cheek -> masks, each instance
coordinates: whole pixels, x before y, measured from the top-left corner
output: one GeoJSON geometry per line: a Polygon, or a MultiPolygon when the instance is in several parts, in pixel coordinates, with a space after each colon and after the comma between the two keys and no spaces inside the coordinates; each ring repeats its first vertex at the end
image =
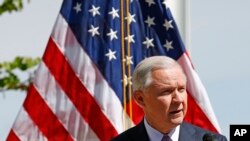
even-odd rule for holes
{"type": "Polygon", "coordinates": [[[154,109],[160,109],[158,110],[163,109],[166,107],[166,106],[168,102],[168,100],[166,99],[161,98],[157,97],[150,97],[152,98],[148,98],[147,101],[147,105],[151,107],[148,107],[154,109]]]}
{"type": "Polygon", "coordinates": [[[185,105],[187,105],[188,96],[186,92],[183,97],[185,105]]]}
{"type": "Polygon", "coordinates": [[[171,96],[164,96],[159,98],[158,97],[157,102],[159,109],[163,109],[164,111],[168,110],[171,104],[171,96]]]}
{"type": "Polygon", "coordinates": [[[184,99],[183,103],[184,109],[185,114],[187,112],[188,102],[187,95],[188,94],[184,95],[183,99],[184,99]]]}

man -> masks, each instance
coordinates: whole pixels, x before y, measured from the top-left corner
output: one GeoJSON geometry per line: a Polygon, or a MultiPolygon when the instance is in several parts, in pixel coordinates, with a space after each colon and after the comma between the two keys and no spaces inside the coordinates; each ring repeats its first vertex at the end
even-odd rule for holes
{"type": "Polygon", "coordinates": [[[187,79],[180,65],[174,60],[168,57],[164,56],[155,56],[146,59],[139,63],[135,69],[133,76],[133,96],[138,105],[143,109],[144,113],[144,117],[143,121],[136,126],[124,132],[112,140],[115,141],[201,141],[205,140],[210,141],[228,141],[224,136],[210,132],[190,124],[183,122],[185,116],[187,111],[187,96],[186,87],[187,79]]]}

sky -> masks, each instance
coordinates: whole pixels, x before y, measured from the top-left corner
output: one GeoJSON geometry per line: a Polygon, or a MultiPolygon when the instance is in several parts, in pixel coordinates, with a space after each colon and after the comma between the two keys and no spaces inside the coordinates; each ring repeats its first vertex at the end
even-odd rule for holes
{"type": "MultiPolygon", "coordinates": [[[[189,28],[190,34],[189,41],[191,59],[198,74],[206,89],[223,134],[229,137],[229,124],[250,124],[250,115],[249,111],[250,105],[249,98],[250,100],[250,54],[249,56],[250,49],[249,45],[250,37],[250,17],[248,16],[249,10],[250,0],[243,0],[239,1],[231,0],[211,0],[207,1],[195,0],[190,0],[189,6],[190,12],[189,19],[190,23],[189,28]]],[[[39,1],[31,0],[30,3],[25,2],[24,8],[21,12],[1,15],[0,18],[0,62],[13,60],[17,56],[41,57],[45,49],[47,42],[60,8],[62,0],[47,0],[39,1]]],[[[0,93],[0,141],[5,139],[16,117],[26,95],[24,92],[17,91],[11,92],[0,93]]]]}
{"type": "Polygon", "coordinates": [[[203,83],[206,88],[215,113],[223,133],[228,136],[229,134],[229,124],[250,124],[250,115],[249,111],[250,105],[249,98],[250,100],[250,54],[249,56],[250,49],[249,45],[250,37],[250,17],[248,17],[250,1],[246,0],[237,1],[231,0],[211,0],[207,1],[195,0],[191,0],[190,8],[191,26],[191,57],[195,67],[203,83]]]}

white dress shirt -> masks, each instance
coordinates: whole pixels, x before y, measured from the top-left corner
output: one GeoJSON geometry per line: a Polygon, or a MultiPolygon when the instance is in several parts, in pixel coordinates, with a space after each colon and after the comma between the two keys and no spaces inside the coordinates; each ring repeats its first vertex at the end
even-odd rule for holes
{"type": "MultiPolygon", "coordinates": [[[[163,134],[155,129],[151,126],[148,123],[144,117],[144,124],[146,129],[147,135],[148,133],[149,139],[151,141],[161,141],[161,140],[163,136],[163,134]]],[[[179,124],[178,126],[169,132],[168,135],[171,139],[173,141],[178,141],[179,138],[180,126],[179,124]]]]}

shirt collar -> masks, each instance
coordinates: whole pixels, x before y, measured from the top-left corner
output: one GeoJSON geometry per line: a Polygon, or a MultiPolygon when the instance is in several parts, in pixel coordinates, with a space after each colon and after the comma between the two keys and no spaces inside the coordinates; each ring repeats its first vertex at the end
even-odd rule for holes
{"type": "MultiPolygon", "coordinates": [[[[151,141],[161,141],[161,140],[163,136],[163,134],[155,129],[151,126],[148,123],[144,117],[144,124],[146,129],[147,135],[148,133],[149,139],[151,141]]],[[[177,126],[177,127],[171,130],[168,134],[168,135],[171,139],[173,141],[178,141],[179,137],[180,125],[177,126]]]]}

